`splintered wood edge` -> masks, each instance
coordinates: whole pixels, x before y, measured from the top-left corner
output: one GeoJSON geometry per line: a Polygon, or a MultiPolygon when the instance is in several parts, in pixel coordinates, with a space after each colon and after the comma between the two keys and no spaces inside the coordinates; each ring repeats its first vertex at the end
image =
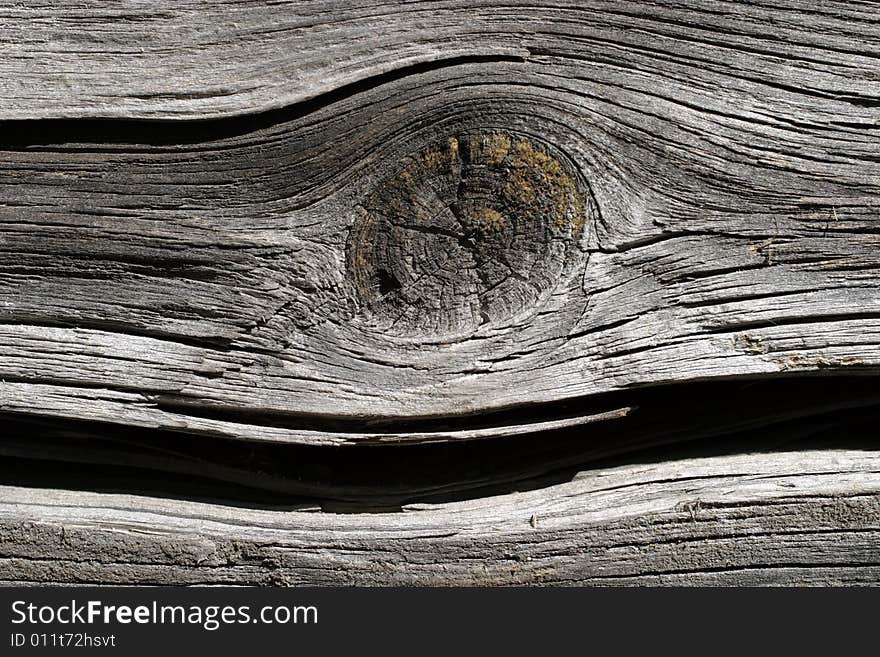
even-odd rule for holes
{"type": "Polygon", "coordinates": [[[21,583],[363,585],[624,584],[878,584],[880,576],[876,547],[880,538],[880,465],[869,451],[829,450],[713,457],[652,464],[636,464],[582,473],[571,482],[535,491],[446,504],[407,506],[402,513],[342,514],[274,509],[247,509],[216,504],[131,495],[4,487],[0,491],[0,581],[21,583]]]}

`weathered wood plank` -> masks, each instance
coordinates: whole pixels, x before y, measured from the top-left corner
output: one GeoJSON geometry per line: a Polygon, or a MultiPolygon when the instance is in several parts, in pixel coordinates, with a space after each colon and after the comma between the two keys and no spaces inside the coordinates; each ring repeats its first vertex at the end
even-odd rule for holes
{"type": "MultiPolygon", "coordinates": [[[[466,57],[524,57],[536,53],[567,51],[589,62],[659,70],[695,62],[747,87],[751,79],[810,92],[818,98],[848,97],[858,101],[876,98],[878,80],[870,73],[880,50],[874,2],[698,2],[564,1],[548,4],[524,2],[390,2],[378,0],[253,3],[224,0],[129,2],[112,5],[94,0],[59,7],[57,3],[32,0],[3,6],[1,116],[12,118],[107,116],[174,116],[194,118],[241,113],[298,102],[347,84],[415,64],[466,57]]],[[[725,91],[706,84],[707,95],[725,91]]],[[[665,87],[681,82],[669,75],[665,87]]]]}
{"type": "Polygon", "coordinates": [[[378,584],[581,583],[630,584],[877,583],[876,381],[880,370],[880,23],[877,2],[553,2],[189,2],[85,2],[0,5],[0,417],[6,432],[0,439],[0,580],[17,582],[378,584]],[[612,467],[595,459],[679,441],[741,441],[740,451],[778,429],[780,448],[803,436],[840,434],[837,451],[811,450],[612,467]],[[92,473],[134,468],[127,495],[66,490],[53,462],[92,473]],[[242,503],[195,502],[204,481],[242,503]],[[323,507],[324,513],[266,509],[268,494],[279,504],[323,507]],[[393,444],[393,466],[358,455],[393,444]],[[194,478],[182,494],[170,481],[182,473],[194,478]],[[35,479],[14,485],[16,465],[35,479]],[[383,513],[340,515],[361,505],[383,513]]]}
{"type": "MultiPolygon", "coordinates": [[[[38,28],[6,59],[5,116],[21,118],[60,116],[189,117],[256,111],[322,93],[360,76],[364,83],[268,114],[195,125],[55,122],[7,123],[0,158],[0,266],[2,379],[29,384],[35,410],[66,394],[72,407],[91,395],[107,420],[148,410],[172,423],[189,408],[334,417],[438,416],[571,398],[669,381],[827,369],[877,372],[880,365],[877,219],[880,154],[878,143],[877,22],[863,5],[768,6],[746,3],[681,10],[674,4],[605,3],[567,8],[416,5],[277,6],[209,4],[138,7],[6,8],[10,35],[28,22],[38,28]],[[538,256],[508,245],[494,261],[481,245],[460,246],[435,231],[444,223],[429,207],[472,203],[483,191],[446,201],[430,184],[451,174],[438,159],[420,166],[426,186],[385,193],[416,156],[427,157],[433,144],[467,140],[474,132],[528,142],[557,158],[582,196],[584,231],[566,238],[579,250],[556,261],[547,251],[523,280],[492,270],[505,260],[516,272],[538,256]],[[427,296],[413,281],[438,277],[438,254],[473,274],[477,291],[502,284],[499,309],[470,321],[466,295],[450,302],[457,312],[414,306],[427,329],[388,333],[387,323],[427,296]],[[422,207],[404,237],[394,231],[382,267],[352,261],[350,239],[369,203],[422,207]],[[383,311],[357,293],[358,276],[382,273],[397,266],[407,283],[383,311]],[[414,36],[430,32],[446,44],[453,33],[482,58],[516,46],[517,60],[463,61],[414,36]],[[212,75],[249,84],[257,91],[214,96],[212,75]],[[67,59],[69,66],[33,66],[37,57],[67,59]],[[394,43],[364,41],[365,30],[390,36],[394,43]],[[400,75],[375,78],[392,61],[400,75]],[[437,64],[410,69],[411,56],[437,64]],[[365,63],[364,51],[379,53],[380,61],[365,63]],[[220,47],[227,53],[206,70],[220,47]],[[246,76],[232,60],[257,72],[246,76]],[[345,47],[352,65],[339,64],[345,47]],[[171,99],[161,85],[180,89],[171,99]]],[[[508,183],[529,163],[512,152],[498,167],[508,183]]],[[[509,206],[513,226],[527,226],[528,209],[509,206]]]]}
{"type": "Polygon", "coordinates": [[[876,546],[880,535],[880,473],[875,455],[861,451],[825,450],[707,458],[595,470],[568,483],[543,490],[448,504],[408,507],[404,513],[343,515],[234,507],[149,497],[5,487],[0,492],[0,578],[34,582],[177,584],[389,585],[584,584],[615,585],[650,584],[875,584],[880,570],[876,546]]]}

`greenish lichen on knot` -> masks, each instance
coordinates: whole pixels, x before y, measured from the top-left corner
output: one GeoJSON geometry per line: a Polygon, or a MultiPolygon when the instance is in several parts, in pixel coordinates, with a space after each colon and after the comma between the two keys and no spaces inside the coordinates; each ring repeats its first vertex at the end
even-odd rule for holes
{"type": "Polygon", "coordinates": [[[347,255],[348,274],[364,320],[379,330],[410,336],[441,336],[471,332],[484,324],[498,324],[537,307],[555,287],[561,275],[579,249],[588,214],[585,194],[572,166],[532,138],[512,133],[486,132],[455,135],[408,158],[396,174],[383,181],[360,205],[349,240],[347,255]]]}

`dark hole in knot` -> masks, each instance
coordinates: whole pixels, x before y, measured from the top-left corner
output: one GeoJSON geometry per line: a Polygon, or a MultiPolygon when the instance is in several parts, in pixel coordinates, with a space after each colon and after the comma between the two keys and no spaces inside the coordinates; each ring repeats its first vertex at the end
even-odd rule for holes
{"type": "Polygon", "coordinates": [[[469,249],[474,249],[477,244],[477,236],[476,231],[471,231],[466,234],[462,235],[458,238],[458,243],[463,247],[469,249]]]}
{"type": "Polygon", "coordinates": [[[400,283],[393,274],[384,269],[379,269],[376,273],[376,279],[380,296],[385,296],[400,289],[401,285],[400,283]]]}

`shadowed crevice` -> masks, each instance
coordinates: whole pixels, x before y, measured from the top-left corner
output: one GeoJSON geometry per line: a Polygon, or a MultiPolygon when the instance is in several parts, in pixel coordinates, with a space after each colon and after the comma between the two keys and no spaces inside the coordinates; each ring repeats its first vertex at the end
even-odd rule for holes
{"type": "MultiPolygon", "coordinates": [[[[636,407],[628,416],[605,422],[517,436],[417,445],[346,446],[338,447],[252,443],[165,429],[146,430],[107,423],[41,419],[9,415],[1,419],[4,437],[0,445],[0,484],[135,493],[213,501],[259,508],[322,508],[329,511],[387,511],[414,502],[444,502],[533,489],[568,482],[579,472],[600,467],[703,456],[829,447],[877,449],[876,423],[880,413],[880,378],[872,376],[818,376],[767,380],[704,382],[617,393],[606,402],[622,402],[626,396],[636,407]]],[[[467,418],[431,419],[434,428],[522,422],[530,411],[546,417],[572,412],[576,406],[596,403],[591,399],[467,418]]]]}
{"type": "Polygon", "coordinates": [[[92,152],[116,151],[119,145],[154,147],[203,144],[243,136],[300,118],[352,97],[412,76],[424,75],[435,71],[470,64],[522,63],[525,59],[514,55],[496,54],[492,55],[470,55],[446,58],[404,66],[346,84],[312,98],[279,108],[236,116],[205,119],[33,119],[0,121],[0,150],[55,150],[65,147],[92,152]]]}

